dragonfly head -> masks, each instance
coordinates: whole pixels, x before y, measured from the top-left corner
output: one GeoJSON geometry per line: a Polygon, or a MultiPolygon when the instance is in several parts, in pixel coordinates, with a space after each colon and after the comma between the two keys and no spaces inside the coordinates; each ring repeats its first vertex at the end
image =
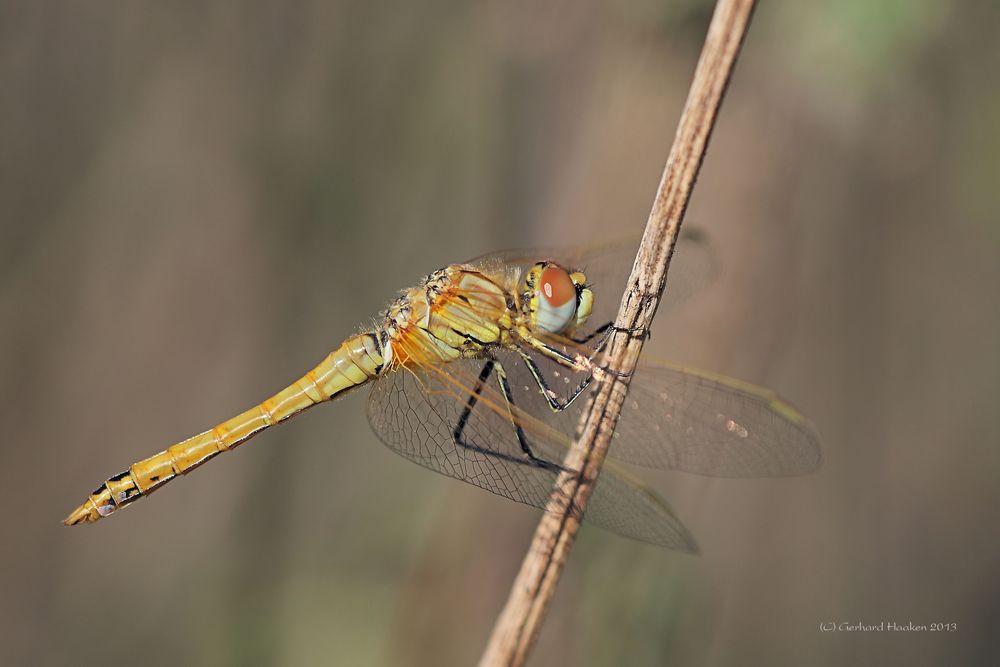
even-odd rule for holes
{"type": "Polygon", "coordinates": [[[532,328],[555,334],[567,333],[583,325],[591,314],[593,303],[593,294],[586,281],[586,277],[582,272],[569,270],[554,261],[542,261],[533,265],[524,278],[522,306],[532,328]]]}

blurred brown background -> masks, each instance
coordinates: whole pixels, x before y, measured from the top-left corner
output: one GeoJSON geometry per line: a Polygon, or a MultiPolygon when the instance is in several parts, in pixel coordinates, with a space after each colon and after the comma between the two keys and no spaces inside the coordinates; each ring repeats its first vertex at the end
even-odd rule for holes
{"type": "MultiPolygon", "coordinates": [[[[104,523],[72,530],[59,520],[106,476],[256,402],[301,374],[404,287],[441,265],[506,246],[599,240],[642,229],[712,7],[703,0],[584,2],[294,2],[1,3],[0,13],[0,492],[6,517],[0,561],[0,664],[465,665],[477,659],[530,537],[538,513],[412,466],[383,448],[367,428],[361,395],[315,410],[104,523]]],[[[810,414],[825,437],[826,466],[816,475],[788,480],[718,480],[671,473],[653,477],[702,544],[701,558],[665,552],[588,528],[577,545],[532,662],[537,665],[698,665],[1000,664],[1000,533],[997,529],[1000,237],[1000,58],[997,4],[851,0],[819,6],[780,0],[759,7],[687,218],[710,236],[722,273],[687,306],[658,321],[650,351],[773,387],[810,414]],[[877,622],[958,623],[955,633],[821,633],[820,622],[877,622]]]]}

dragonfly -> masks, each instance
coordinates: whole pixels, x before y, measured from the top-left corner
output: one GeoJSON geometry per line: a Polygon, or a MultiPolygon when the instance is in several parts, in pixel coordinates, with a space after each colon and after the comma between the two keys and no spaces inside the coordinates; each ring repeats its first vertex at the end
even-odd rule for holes
{"type": "MultiPolygon", "coordinates": [[[[603,365],[601,353],[613,335],[646,335],[616,328],[613,322],[634,252],[628,243],[584,249],[513,251],[487,255],[435,271],[394,300],[367,328],[353,335],[297,381],[243,413],[136,463],[105,481],[63,520],[68,525],[96,522],[295,415],[370,384],[366,415],[376,436],[393,451],[422,466],[524,504],[545,509],[597,383],[613,379],[617,372],[603,365]]],[[[821,464],[820,438],[812,424],[790,404],[770,391],[744,382],[666,362],[642,362],[629,379],[628,394],[604,466],[582,518],[624,536],[679,551],[697,552],[696,542],[666,501],[622,464],[725,477],[773,477],[809,473],[821,464]]],[[[666,295],[691,289],[685,277],[705,270],[705,245],[692,235],[677,246],[666,295]]]]}

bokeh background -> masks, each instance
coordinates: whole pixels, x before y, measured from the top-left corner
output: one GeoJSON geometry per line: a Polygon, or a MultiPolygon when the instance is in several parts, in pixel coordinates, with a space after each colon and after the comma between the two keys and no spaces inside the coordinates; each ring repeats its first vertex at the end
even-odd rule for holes
{"type": "MultiPolygon", "coordinates": [[[[5,518],[0,556],[0,663],[7,665],[319,665],[468,665],[477,659],[530,538],[538,513],[425,471],[393,455],[368,431],[360,395],[312,411],[104,523],[68,530],[59,520],[106,476],[251,405],[300,375],[404,287],[443,264],[512,245],[598,241],[642,230],[712,8],[705,0],[581,2],[293,2],[0,2],[0,498],[5,518]]],[[[692,301],[658,320],[649,351],[775,388],[807,412],[824,434],[826,463],[817,475],[785,480],[723,480],[668,473],[652,477],[702,544],[701,558],[669,553],[589,528],[580,536],[531,663],[538,665],[1000,664],[1000,533],[997,529],[1000,288],[1000,58],[997,4],[904,0],[814,4],[777,0],[759,6],[687,217],[707,234],[721,271],[692,301]],[[822,633],[819,623],[957,623],[954,633],[822,633]]]]}

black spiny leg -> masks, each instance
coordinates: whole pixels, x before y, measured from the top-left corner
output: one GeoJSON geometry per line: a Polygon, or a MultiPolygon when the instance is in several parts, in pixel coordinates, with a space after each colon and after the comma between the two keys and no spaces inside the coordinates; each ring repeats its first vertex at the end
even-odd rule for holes
{"type": "Polygon", "coordinates": [[[498,381],[502,394],[506,400],[509,413],[511,418],[511,422],[521,448],[532,464],[547,470],[558,472],[567,470],[562,466],[538,457],[532,452],[524,432],[521,426],[517,421],[514,415],[514,401],[507,377],[502,365],[496,361],[496,369],[498,381]]]}
{"type": "MultiPolygon", "coordinates": [[[[580,338],[569,338],[574,342],[580,344],[586,343],[601,335],[603,336],[601,341],[595,348],[595,352],[599,351],[606,345],[612,334],[617,333],[626,333],[633,336],[643,332],[642,327],[628,328],[616,327],[613,322],[607,322],[590,333],[580,338]]],[[[646,339],[650,337],[648,330],[645,334],[646,339]]]]}
{"type": "Polygon", "coordinates": [[[532,358],[526,354],[521,354],[522,358],[532,375],[542,394],[545,398],[550,408],[555,412],[560,412],[568,408],[591,383],[594,377],[592,373],[583,379],[578,386],[574,389],[566,400],[561,402],[550,388],[541,370],[532,358]]]}
{"type": "MultiPolygon", "coordinates": [[[[580,338],[569,337],[574,342],[580,344],[587,343],[603,333],[605,341],[609,336],[609,332],[613,332],[613,322],[607,322],[590,333],[580,338]]],[[[600,347],[601,343],[597,346],[600,347]]]]}
{"type": "Polygon", "coordinates": [[[453,437],[455,444],[464,449],[478,452],[487,456],[522,465],[530,465],[557,472],[563,471],[564,467],[534,456],[531,451],[522,428],[513,418],[513,402],[509,386],[501,365],[494,360],[488,360],[484,365],[482,370],[453,431],[453,437]],[[464,431],[472,412],[480,397],[485,383],[495,368],[496,370],[502,393],[508,405],[508,411],[520,446],[527,456],[527,460],[504,453],[485,449],[473,443],[467,442],[464,436],[464,431]]]}
{"type": "Polygon", "coordinates": [[[488,360],[483,367],[473,390],[470,394],[465,406],[453,431],[453,437],[456,443],[467,448],[478,449],[480,448],[471,447],[464,442],[464,430],[472,411],[477,403],[482,391],[483,386],[493,370],[495,362],[492,360],[488,360]]]}
{"type": "MultiPolygon", "coordinates": [[[[521,353],[522,358],[528,367],[546,400],[553,411],[560,412],[568,408],[593,380],[593,374],[588,375],[573,391],[565,402],[560,402],[554,395],[536,363],[528,355],[521,353]]],[[[643,332],[641,328],[623,328],[615,326],[613,322],[607,322],[589,334],[579,339],[571,338],[573,342],[580,344],[586,343],[600,335],[601,339],[594,347],[588,359],[591,360],[604,349],[614,333],[626,333],[633,335],[643,332]]],[[[602,367],[602,370],[619,377],[626,377],[628,374],[618,373],[602,367]]],[[[558,351],[552,350],[557,355],[551,355],[564,364],[568,357],[560,357],[558,351]]],[[[575,363],[570,367],[576,367],[575,363]]]]}

